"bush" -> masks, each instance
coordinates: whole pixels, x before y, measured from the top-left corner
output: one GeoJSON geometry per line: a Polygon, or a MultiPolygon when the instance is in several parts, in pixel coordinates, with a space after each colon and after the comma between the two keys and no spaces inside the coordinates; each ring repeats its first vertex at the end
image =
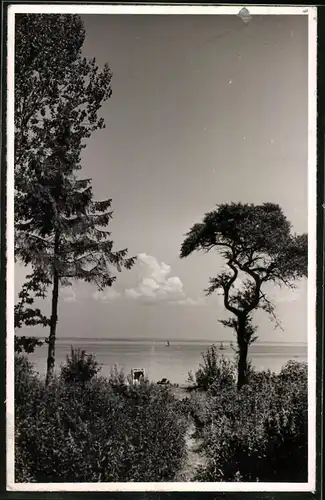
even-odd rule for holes
{"type": "Polygon", "coordinates": [[[280,372],[279,379],[285,382],[297,384],[297,388],[305,389],[305,384],[301,384],[301,381],[308,381],[308,366],[306,362],[300,362],[289,360],[284,366],[280,372]]]}
{"type": "MultiPolygon", "coordinates": [[[[38,378],[38,374],[34,370],[33,366],[28,360],[27,355],[21,354],[15,354],[14,363],[14,384],[15,406],[15,441],[21,441],[23,434],[22,429],[23,425],[27,427],[29,423],[33,421],[34,409],[33,401],[39,398],[41,386],[41,383],[38,378]]],[[[17,476],[21,481],[26,482],[32,481],[32,475],[29,470],[30,452],[17,446],[15,452],[15,465],[17,476]]]]}
{"type": "Polygon", "coordinates": [[[206,411],[210,418],[205,420],[205,426],[203,430],[203,447],[208,464],[198,470],[197,481],[223,481],[304,482],[308,479],[307,466],[307,425],[308,421],[307,408],[307,371],[305,365],[298,363],[290,363],[277,375],[271,372],[251,373],[250,382],[239,391],[231,387],[220,389],[218,394],[214,391],[207,391],[206,411]]]}
{"type": "Polygon", "coordinates": [[[39,382],[40,390],[33,393],[29,404],[20,409],[19,432],[16,436],[16,451],[23,459],[16,463],[16,482],[25,481],[27,476],[34,482],[89,482],[134,481],[166,481],[174,478],[182,466],[186,454],[185,439],[186,427],[185,420],[178,407],[178,402],[168,388],[145,383],[133,387],[124,383],[121,375],[123,391],[117,383],[116,377],[108,380],[101,377],[95,377],[85,384],[74,383],[62,384],[61,378],[55,378],[49,387],[39,382]],[[22,462],[27,471],[22,471],[22,462]]]}
{"type": "Polygon", "coordinates": [[[71,347],[70,355],[67,354],[66,363],[61,366],[61,376],[62,380],[66,383],[79,383],[84,384],[88,382],[97,375],[101,368],[95,358],[93,354],[87,354],[85,350],[76,349],[76,350],[71,347]]]}
{"type": "Polygon", "coordinates": [[[189,381],[195,382],[197,388],[206,391],[213,385],[220,387],[226,387],[235,385],[236,375],[236,367],[233,361],[226,358],[222,355],[220,356],[215,345],[208,347],[207,351],[202,353],[203,364],[201,364],[196,372],[194,378],[191,372],[189,374],[189,381]]]}
{"type": "Polygon", "coordinates": [[[211,422],[211,416],[209,410],[208,400],[206,392],[193,392],[188,400],[187,405],[189,409],[189,414],[193,421],[195,425],[195,429],[194,438],[201,438],[204,430],[211,422]]]}

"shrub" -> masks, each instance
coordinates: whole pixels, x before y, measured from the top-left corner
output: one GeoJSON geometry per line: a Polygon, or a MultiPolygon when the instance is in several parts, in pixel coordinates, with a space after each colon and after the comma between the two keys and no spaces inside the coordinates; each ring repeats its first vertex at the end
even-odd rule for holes
{"type": "Polygon", "coordinates": [[[217,353],[217,346],[213,345],[208,347],[207,351],[202,353],[203,364],[201,364],[196,372],[194,378],[191,372],[189,374],[189,381],[195,381],[197,388],[203,390],[207,391],[213,384],[219,387],[226,387],[234,385],[236,378],[236,367],[234,362],[217,353]]]}
{"type": "Polygon", "coordinates": [[[308,366],[306,362],[298,362],[293,360],[289,360],[284,366],[280,372],[279,379],[285,382],[297,384],[297,388],[301,388],[306,389],[305,384],[307,383],[308,377],[308,366]],[[303,380],[305,383],[301,384],[303,380]]]}
{"type": "Polygon", "coordinates": [[[14,359],[14,373],[15,395],[15,400],[18,410],[23,406],[25,402],[28,402],[30,393],[34,391],[37,385],[38,380],[37,373],[34,369],[33,364],[29,362],[27,355],[23,354],[15,354],[14,359]]]}
{"type": "Polygon", "coordinates": [[[61,366],[61,376],[62,380],[66,383],[79,383],[84,384],[90,381],[93,377],[97,375],[101,368],[95,358],[93,354],[87,354],[85,350],[76,349],[76,350],[71,347],[70,355],[67,355],[66,359],[66,363],[61,366]]]}
{"type": "Polygon", "coordinates": [[[249,385],[254,387],[254,390],[258,391],[263,389],[265,386],[269,387],[275,382],[276,378],[276,374],[270,370],[256,371],[253,367],[250,371],[249,378],[249,385]]]}
{"type": "MultiPolygon", "coordinates": [[[[168,388],[142,382],[139,386],[123,385],[123,391],[109,379],[95,377],[85,384],[62,384],[60,379],[56,377],[48,388],[43,384],[39,392],[35,392],[28,406],[21,409],[20,431],[16,438],[16,449],[28,465],[28,474],[35,482],[95,482],[126,481],[161,481],[172,480],[181,468],[186,454],[185,439],[186,428],[185,421],[178,407],[178,402],[168,388]]],[[[24,481],[27,476],[23,474],[20,461],[16,465],[17,481],[24,481]]]]}
{"type": "Polygon", "coordinates": [[[128,388],[129,387],[130,387],[132,383],[132,379],[131,375],[126,376],[124,372],[116,365],[115,365],[110,369],[110,374],[108,380],[109,385],[112,390],[117,393],[126,395],[128,388]]]}
{"type": "MultiPolygon", "coordinates": [[[[27,354],[15,354],[14,363],[14,384],[15,406],[15,440],[16,442],[22,439],[21,429],[23,425],[28,426],[33,419],[34,411],[33,401],[37,399],[40,393],[41,383],[38,378],[38,374],[34,370],[33,366],[28,360],[27,354]]],[[[15,451],[15,456],[16,480],[25,482],[29,482],[33,479],[29,469],[30,457],[30,453],[23,448],[18,447],[15,451]]]]}
{"type": "Polygon", "coordinates": [[[305,367],[297,363],[287,365],[278,376],[270,372],[252,373],[250,383],[238,391],[234,388],[220,389],[219,394],[210,390],[207,394],[207,411],[211,418],[206,420],[206,424],[203,430],[203,447],[207,460],[207,465],[198,469],[197,480],[204,481],[270,481],[302,482],[307,481],[307,373],[305,367]]]}
{"type": "Polygon", "coordinates": [[[194,435],[196,438],[200,438],[204,430],[211,422],[211,414],[210,416],[208,401],[207,396],[207,392],[193,392],[188,400],[187,405],[189,409],[189,414],[193,421],[195,425],[195,431],[194,435]]]}

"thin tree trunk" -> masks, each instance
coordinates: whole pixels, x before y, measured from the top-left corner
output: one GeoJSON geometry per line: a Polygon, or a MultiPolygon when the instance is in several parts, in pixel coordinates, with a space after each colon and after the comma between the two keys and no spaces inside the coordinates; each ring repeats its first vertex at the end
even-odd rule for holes
{"type": "Polygon", "coordinates": [[[247,373],[247,363],[248,345],[246,341],[242,341],[239,345],[239,349],[238,370],[238,374],[237,385],[238,391],[243,385],[247,384],[248,380],[247,373]]]}
{"type": "Polygon", "coordinates": [[[52,379],[54,374],[55,362],[55,353],[56,331],[57,324],[58,318],[58,309],[59,287],[59,276],[56,264],[56,258],[58,253],[59,237],[58,232],[55,236],[54,261],[53,279],[52,300],[51,310],[50,327],[50,333],[48,341],[47,373],[46,376],[46,385],[48,385],[52,379]]]}
{"type": "Polygon", "coordinates": [[[248,347],[247,336],[247,318],[244,314],[238,318],[238,323],[237,338],[239,351],[238,354],[238,373],[237,386],[238,390],[244,385],[248,383],[247,364],[248,347]]]}

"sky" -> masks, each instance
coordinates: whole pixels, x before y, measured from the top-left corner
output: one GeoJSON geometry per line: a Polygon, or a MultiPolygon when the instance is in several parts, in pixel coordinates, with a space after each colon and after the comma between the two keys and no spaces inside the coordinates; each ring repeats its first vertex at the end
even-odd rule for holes
{"type": "MultiPolygon", "coordinates": [[[[180,248],[186,232],[217,204],[230,202],[279,203],[292,224],[294,232],[307,232],[308,48],[308,16],[255,16],[247,26],[237,16],[123,15],[82,15],[86,31],[83,54],[95,58],[101,67],[107,62],[113,73],[111,98],[102,106],[101,115],[105,120],[106,128],[93,134],[84,152],[82,175],[92,177],[95,199],[112,198],[113,218],[110,228],[116,249],[128,248],[130,256],[139,256],[133,269],[117,275],[116,284],[104,292],[97,292],[94,287],[80,283],[60,291],[58,337],[130,337],[232,340],[234,335],[217,321],[228,317],[218,296],[207,299],[204,294],[209,278],[220,271],[223,262],[217,253],[193,254],[184,260],[179,258],[180,248]]],[[[265,313],[257,313],[255,317],[260,341],[302,342],[307,340],[307,285],[304,279],[295,291],[267,288],[275,302],[283,330],[275,329],[265,313]]],[[[17,265],[15,280],[17,294],[23,281],[24,271],[17,265]]],[[[42,328],[20,330],[22,334],[46,334],[42,328]]],[[[44,312],[49,312],[49,301],[44,301],[44,312]]]]}

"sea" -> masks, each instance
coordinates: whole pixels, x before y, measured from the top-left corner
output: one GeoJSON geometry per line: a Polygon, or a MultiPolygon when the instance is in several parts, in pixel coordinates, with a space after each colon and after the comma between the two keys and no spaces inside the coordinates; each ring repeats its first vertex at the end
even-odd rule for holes
{"type": "MultiPolygon", "coordinates": [[[[210,345],[215,344],[220,354],[230,358],[234,357],[234,346],[229,341],[197,340],[174,340],[126,339],[62,338],[58,338],[56,344],[56,371],[60,371],[60,366],[65,362],[71,348],[84,350],[89,354],[93,354],[101,367],[100,375],[108,376],[115,365],[127,375],[135,368],[143,368],[147,377],[152,381],[158,381],[166,377],[170,382],[182,385],[187,383],[190,370],[194,373],[202,362],[202,355],[210,345]]],[[[307,361],[307,343],[294,343],[256,342],[249,347],[249,357],[257,370],[271,370],[278,373],[288,360],[307,361]]],[[[34,353],[28,355],[36,370],[42,377],[46,373],[47,344],[42,346],[36,348],[34,353]]]]}

